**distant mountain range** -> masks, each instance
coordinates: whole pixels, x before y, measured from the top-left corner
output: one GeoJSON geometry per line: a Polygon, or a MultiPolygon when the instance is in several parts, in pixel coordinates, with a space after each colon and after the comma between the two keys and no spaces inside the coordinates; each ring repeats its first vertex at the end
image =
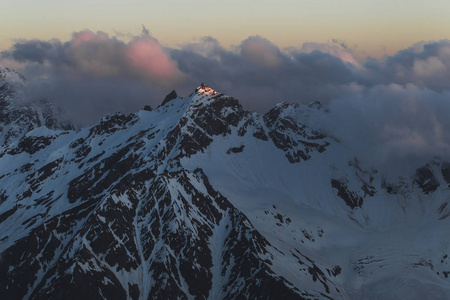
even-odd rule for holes
{"type": "Polygon", "coordinates": [[[130,115],[114,114],[106,116],[94,125],[79,129],[58,120],[57,111],[48,100],[25,106],[16,101],[26,81],[12,70],[0,67],[0,299],[355,299],[450,299],[450,205],[450,163],[437,159],[408,174],[399,177],[384,173],[359,161],[352,148],[321,131],[312,120],[323,109],[318,102],[305,105],[280,103],[263,115],[245,110],[236,99],[218,92],[202,83],[189,97],[182,98],[172,91],[156,110],[149,107],[130,115]]]}

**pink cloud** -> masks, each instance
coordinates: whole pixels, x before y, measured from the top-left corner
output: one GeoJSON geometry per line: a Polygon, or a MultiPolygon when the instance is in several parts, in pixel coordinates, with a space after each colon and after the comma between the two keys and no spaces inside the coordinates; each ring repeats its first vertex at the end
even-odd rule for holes
{"type": "Polygon", "coordinates": [[[175,64],[164,51],[162,47],[156,39],[147,34],[136,37],[129,43],[114,38],[103,32],[99,31],[95,33],[85,29],[84,31],[73,33],[71,41],[66,44],[65,53],[66,60],[68,61],[67,70],[74,75],[86,75],[100,77],[106,77],[127,76],[136,77],[144,81],[148,82],[156,81],[161,82],[175,79],[180,73],[175,64]]]}
{"type": "Polygon", "coordinates": [[[166,53],[163,50],[161,46],[156,39],[150,36],[143,36],[135,39],[127,45],[125,55],[127,60],[132,68],[144,76],[153,79],[159,79],[166,80],[175,78],[178,72],[177,68],[166,53]]]}

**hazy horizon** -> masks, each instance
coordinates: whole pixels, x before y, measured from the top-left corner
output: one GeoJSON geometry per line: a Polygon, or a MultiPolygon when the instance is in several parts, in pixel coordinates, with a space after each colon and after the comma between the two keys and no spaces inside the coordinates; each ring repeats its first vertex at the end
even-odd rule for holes
{"type": "Polygon", "coordinates": [[[257,35],[263,36],[281,48],[298,47],[307,42],[324,43],[331,43],[333,39],[346,43],[350,48],[355,49],[363,56],[381,57],[386,54],[390,55],[419,41],[441,40],[450,34],[450,2],[438,0],[424,2],[416,0],[406,2],[402,1],[377,0],[363,1],[345,0],[299,1],[287,0],[275,3],[271,1],[259,1],[256,5],[250,1],[205,2],[172,0],[171,2],[134,0],[92,1],[83,0],[69,3],[51,0],[36,1],[18,0],[4,0],[0,14],[0,26],[8,29],[0,31],[0,50],[6,50],[18,39],[35,39],[46,40],[57,38],[64,41],[70,39],[70,34],[81,30],[102,31],[110,35],[124,38],[135,35],[143,25],[165,46],[173,48],[192,42],[205,36],[211,36],[219,40],[224,47],[228,49],[250,36],[257,35]]]}

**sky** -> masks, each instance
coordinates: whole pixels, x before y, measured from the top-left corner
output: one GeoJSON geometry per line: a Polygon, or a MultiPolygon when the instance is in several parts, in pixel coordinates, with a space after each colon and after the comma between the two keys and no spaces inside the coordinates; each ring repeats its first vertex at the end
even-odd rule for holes
{"type": "Polygon", "coordinates": [[[71,33],[86,29],[94,31],[103,31],[111,35],[117,34],[128,35],[137,33],[143,24],[164,46],[174,47],[205,36],[212,36],[218,40],[226,47],[237,45],[248,36],[259,35],[268,39],[280,47],[298,47],[307,42],[327,43],[333,39],[345,41],[348,45],[357,46],[363,55],[379,57],[385,54],[392,54],[419,41],[438,40],[448,36],[450,29],[450,1],[434,0],[429,1],[413,0],[292,0],[271,1],[235,0],[224,1],[138,0],[80,0],[76,1],[62,0],[2,0],[2,8],[0,12],[0,50],[9,47],[14,39],[44,39],[57,38],[63,40],[69,39],[71,33]]]}
{"type": "Polygon", "coordinates": [[[320,119],[324,132],[350,144],[367,160],[404,161],[414,158],[425,162],[444,156],[450,161],[450,51],[450,1],[384,0],[373,1],[335,0],[235,1],[130,1],[3,0],[0,15],[0,65],[15,69],[28,79],[27,96],[29,101],[44,97],[63,109],[75,125],[84,126],[94,123],[106,114],[115,112],[130,113],[149,105],[156,107],[173,88],[182,96],[187,96],[203,82],[217,90],[237,98],[245,108],[263,113],[279,102],[304,103],[319,101],[327,107],[320,119]]]}

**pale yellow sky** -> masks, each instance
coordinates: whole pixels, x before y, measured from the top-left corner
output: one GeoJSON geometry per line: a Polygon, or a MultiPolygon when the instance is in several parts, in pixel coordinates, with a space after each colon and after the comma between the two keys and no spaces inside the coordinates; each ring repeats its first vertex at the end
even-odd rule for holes
{"type": "Polygon", "coordinates": [[[363,0],[293,0],[269,1],[231,0],[225,1],[137,0],[101,0],[97,1],[75,0],[2,0],[2,7],[0,13],[0,50],[4,50],[10,46],[15,38],[42,39],[58,38],[64,41],[70,39],[72,32],[88,29],[94,31],[101,30],[113,35],[115,31],[137,35],[144,24],[163,45],[175,47],[203,36],[213,36],[226,46],[236,45],[249,36],[258,34],[268,39],[282,48],[290,46],[299,47],[305,42],[314,42],[325,43],[335,39],[343,40],[350,46],[356,45],[358,50],[364,54],[379,57],[385,53],[390,54],[422,40],[437,40],[450,38],[450,1],[438,0],[425,1],[363,0]]]}

